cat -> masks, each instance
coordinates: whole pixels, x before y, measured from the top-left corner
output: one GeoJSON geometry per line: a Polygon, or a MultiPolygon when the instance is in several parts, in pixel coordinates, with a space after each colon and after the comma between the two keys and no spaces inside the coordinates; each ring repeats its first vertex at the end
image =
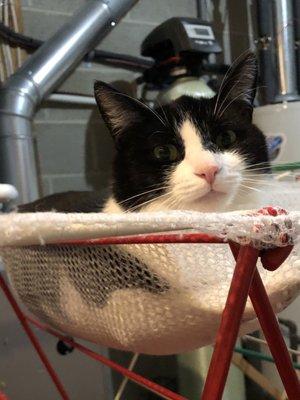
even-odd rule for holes
{"type": "Polygon", "coordinates": [[[116,212],[161,211],[175,209],[195,210],[205,212],[233,210],[236,202],[247,190],[247,173],[252,166],[262,165],[258,172],[267,172],[269,167],[266,141],[262,132],[252,123],[253,103],[256,91],[257,79],[257,63],[253,53],[245,52],[235,62],[226,74],[218,92],[213,98],[194,98],[190,96],[183,96],[167,105],[153,109],[138,100],[119,92],[104,82],[96,81],[94,87],[96,100],[101,114],[114,140],[116,152],[113,164],[112,191],[111,196],[101,205],[98,192],[70,192],[51,195],[31,203],[19,206],[18,211],[22,212],[55,210],[59,212],[116,212]]]}
{"type": "MultiPolygon", "coordinates": [[[[254,168],[263,175],[269,168],[267,147],[264,135],[252,122],[253,105],[257,82],[257,66],[255,56],[247,51],[232,66],[225,76],[218,93],[212,98],[194,98],[190,96],[183,96],[167,105],[154,109],[100,81],[95,82],[95,97],[101,114],[114,140],[116,151],[113,165],[112,188],[111,195],[102,203],[98,192],[69,192],[50,195],[31,203],[19,206],[18,212],[56,211],[61,212],[94,212],[117,213],[150,211],[191,210],[206,212],[228,211],[236,208],[246,190],[252,199],[255,193],[249,189],[248,170],[254,168]]],[[[60,245],[28,247],[27,259],[31,258],[36,266],[33,279],[26,279],[26,268],[21,269],[25,277],[15,282],[19,296],[32,312],[50,324],[79,337],[82,331],[82,321],[90,321],[96,335],[86,333],[84,338],[111,345],[110,337],[115,337],[113,347],[126,348],[120,327],[120,336],[113,323],[105,332],[106,320],[118,314],[126,326],[123,330],[131,333],[132,344],[143,332],[138,324],[133,325],[126,316],[129,312],[128,306],[134,298],[144,312],[161,307],[161,299],[175,305],[168,314],[174,321],[178,312],[182,320],[198,318],[198,294],[193,307],[189,296],[190,280],[186,283],[175,261],[169,257],[167,248],[163,245],[151,245],[147,248],[138,245],[73,247],[72,254],[76,261],[72,264],[73,258],[69,259],[70,246],[60,245]],[[44,255],[51,261],[46,274],[38,264],[44,255]],[[188,314],[191,306],[195,313],[188,314]],[[163,261],[168,267],[162,267],[163,261]]],[[[164,354],[165,342],[154,344],[164,354]]],[[[156,326],[154,322],[145,329],[146,333],[156,326]]],[[[198,341],[185,347],[189,350],[197,345],[198,341]]],[[[208,265],[199,265],[198,271],[206,269],[208,265]]],[[[133,305],[132,314],[137,313],[133,305]]],[[[148,337],[159,337],[154,333],[148,337]]],[[[141,342],[148,340],[146,335],[141,342]]],[[[193,275],[193,279],[200,280],[193,275]]]]}

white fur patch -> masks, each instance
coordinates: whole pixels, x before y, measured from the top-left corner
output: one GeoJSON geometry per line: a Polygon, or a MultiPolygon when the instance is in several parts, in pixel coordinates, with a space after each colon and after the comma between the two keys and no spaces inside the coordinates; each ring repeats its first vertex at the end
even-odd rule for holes
{"type": "Polygon", "coordinates": [[[204,149],[201,141],[201,137],[199,132],[197,132],[197,129],[190,120],[186,120],[182,125],[180,129],[180,134],[182,138],[184,144],[185,150],[185,159],[180,163],[181,167],[187,168],[194,173],[203,173],[208,165],[215,165],[221,168],[219,161],[214,153],[204,149]]]}
{"type": "Polygon", "coordinates": [[[103,212],[108,213],[122,213],[123,211],[119,204],[115,201],[115,199],[111,197],[111,198],[108,199],[103,209],[103,212]]]}

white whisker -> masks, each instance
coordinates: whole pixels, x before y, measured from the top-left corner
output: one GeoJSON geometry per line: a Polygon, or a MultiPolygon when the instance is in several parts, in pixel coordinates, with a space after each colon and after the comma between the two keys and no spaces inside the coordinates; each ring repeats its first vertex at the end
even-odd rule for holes
{"type": "Polygon", "coordinates": [[[126,202],[135,198],[140,197],[146,194],[168,188],[168,186],[161,186],[157,188],[156,188],[146,191],[145,191],[133,196],[121,201],[121,202],[118,203],[121,204],[126,203],[126,202]]]}
{"type": "Polygon", "coordinates": [[[132,207],[125,211],[128,212],[132,212],[139,208],[140,208],[159,199],[167,196],[171,193],[168,192],[166,193],[165,193],[161,195],[154,198],[132,207]]]}
{"type": "Polygon", "coordinates": [[[239,82],[240,84],[240,80],[237,80],[227,93],[224,99],[220,105],[217,110],[217,118],[219,114],[222,110],[222,107],[227,99],[231,92],[235,87],[239,82]]]}
{"type": "Polygon", "coordinates": [[[257,192],[262,192],[262,191],[258,189],[251,186],[243,185],[245,184],[240,184],[240,186],[257,192]]]}
{"type": "Polygon", "coordinates": [[[269,166],[269,162],[267,161],[263,161],[265,162],[261,162],[250,165],[252,166],[246,167],[250,169],[255,166],[259,166],[264,165],[269,166]]]}
{"type": "Polygon", "coordinates": [[[257,177],[266,178],[264,179],[268,178],[272,179],[273,177],[278,175],[278,173],[265,173],[265,174],[261,172],[259,173],[254,174],[250,174],[246,171],[243,172],[246,172],[244,176],[247,177],[257,177]]]}
{"type": "Polygon", "coordinates": [[[226,72],[223,78],[219,89],[213,113],[214,116],[216,113],[217,108],[220,96],[221,95],[224,84],[225,83],[229,73],[231,72],[233,68],[237,63],[241,57],[245,55],[250,49],[247,49],[238,56],[233,62],[226,72]]]}
{"type": "Polygon", "coordinates": [[[244,93],[241,93],[232,99],[222,111],[219,115],[218,113],[218,117],[221,118],[222,116],[231,104],[235,101],[240,97],[257,89],[255,88],[242,92],[244,93]]]}
{"type": "Polygon", "coordinates": [[[169,125],[170,125],[165,111],[163,107],[159,101],[160,100],[156,100],[158,104],[160,109],[162,112],[163,113],[165,122],[169,125]]]}

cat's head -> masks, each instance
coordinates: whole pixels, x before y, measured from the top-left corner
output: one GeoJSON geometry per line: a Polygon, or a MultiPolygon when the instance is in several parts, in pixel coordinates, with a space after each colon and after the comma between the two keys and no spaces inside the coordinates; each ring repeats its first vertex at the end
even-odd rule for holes
{"type": "Polygon", "coordinates": [[[256,90],[257,68],[255,56],[248,51],[236,61],[226,75],[217,94],[211,99],[183,96],[171,103],[153,110],[139,101],[119,92],[102,82],[95,82],[95,95],[101,114],[115,140],[116,152],[113,169],[113,195],[116,202],[125,210],[134,211],[184,209],[203,211],[216,211],[228,209],[239,195],[247,190],[245,183],[245,173],[251,165],[268,162],[265,136],[252,122],[253,102],[256,90]]]}

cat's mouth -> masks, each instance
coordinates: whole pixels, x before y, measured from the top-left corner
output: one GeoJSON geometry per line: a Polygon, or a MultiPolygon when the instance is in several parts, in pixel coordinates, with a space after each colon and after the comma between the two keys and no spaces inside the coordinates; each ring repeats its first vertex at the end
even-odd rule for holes
{"type": "Polygon", "coordinates": [[[224,199],[228,194],[227,192],[221,191],[211,188],[207,193],[196,196],[195,197],[193,201],[193,202],[206,201],[210,202],[209,201],[213,200],[215,201],[224,199]]]}
{"type": "Polygon", "coordinates": [[[213,199],[220,198],[221,198],[227,195],[227,193],[223,191],[219,191],[212,188],[205,196],[202,197],[205,197],[206,199],[215,198],[213,199]]]}
{"type": "Polygon", "coordinates": [[[198,211],[203,212],[215,212],[219,210],[223,210],[227,205],[230,199],[230,194],[223,191],[219,191],[212,189],[205,194],[199,195],[193,199],[191,199],[187,204],[187,208],[198,211]]]}

